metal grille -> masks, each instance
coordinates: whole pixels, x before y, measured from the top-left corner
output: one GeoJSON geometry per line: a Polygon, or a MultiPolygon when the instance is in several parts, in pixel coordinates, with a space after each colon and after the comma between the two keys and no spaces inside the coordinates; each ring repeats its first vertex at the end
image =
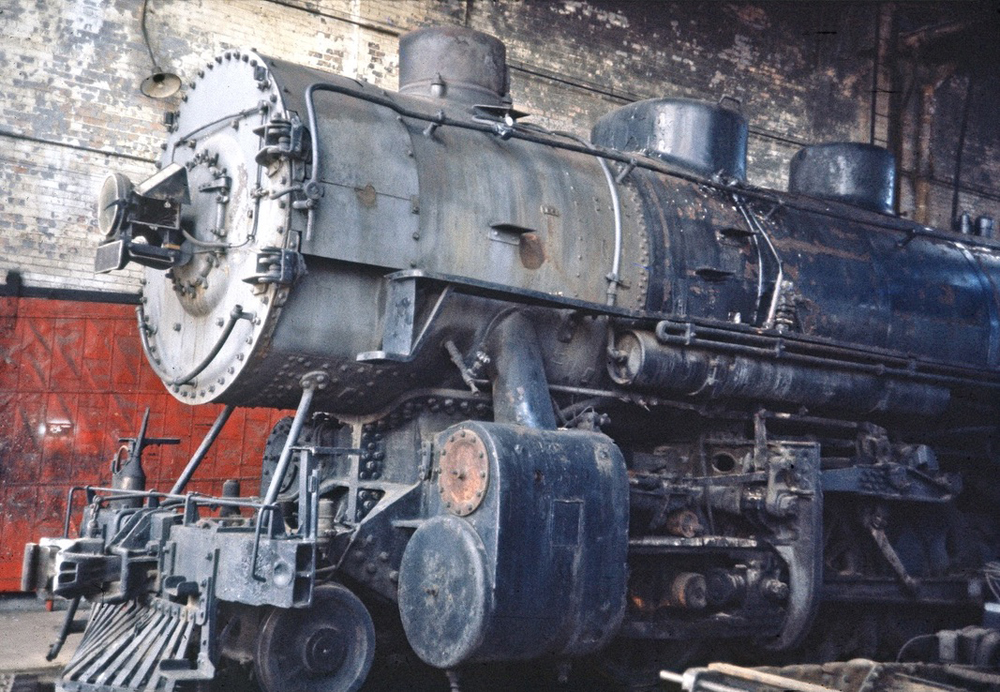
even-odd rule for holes
{"type": "Polygon", "coordinates": [[[172,686],[160,667],[161,662],[168,662],[163,668],[194,668],[194,662],[186,657],[193,636],[197,636],[194,610],[154,598],[148,605],[133,600],[120,604],[94,604],[81,645],[63,672],[60,687],[65,690],[113,690],[125,688],[132,690],[168,689],[172,686]]]}

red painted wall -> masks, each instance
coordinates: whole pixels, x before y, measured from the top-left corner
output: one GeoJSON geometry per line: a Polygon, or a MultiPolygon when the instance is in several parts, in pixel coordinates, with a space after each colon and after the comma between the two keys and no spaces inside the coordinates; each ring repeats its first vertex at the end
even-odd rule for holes
{"type": "MultiPolygon", "coordinates": [[[[18,591],[24,543],[61,534],[67,491],[72,485],[110,485],[110,462],[120,445],[118,438],[136,435],[146,406],[150,406],[149,436],[182,438],[181,445],[148,447],[143,457],[148,487],[167,491],[222,408],[214,405],[192,407],[180,403],[168,394],[143,357],[133,306],[36,298],[0,297],[0,591],[18,591]]],[[[242,494],[256,494],[262,449],[271,425],[288,412],[265,409],[236,409],[188,489],[218,495],[223,481],[232,477],[242,480],[242,494]]],[[[74,531],[80,515],[73,513],[74,531]]]]}

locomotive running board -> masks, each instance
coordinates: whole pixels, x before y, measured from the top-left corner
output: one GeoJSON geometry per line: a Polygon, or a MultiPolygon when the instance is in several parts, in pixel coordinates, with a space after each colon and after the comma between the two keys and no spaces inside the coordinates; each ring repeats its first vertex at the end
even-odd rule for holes
{"type": "Polygon", "coordinates": [[[408,362],[413,359],[429,326],[437,315],[447,295],[452,292],[535,306],[570,309],[586,314],[599,315],[611,315],[628,318],[654,320],[661,319],[663,315],[648,313],[529,290],[459,276],[426,272],[415,269],[399,271],[386,275],[387,294],[382,319],[382,350],[357,353],[356,360],[362,362],[408,362]],[[445,287],[420,330],[416,331],[415,319],[418,282],[439,285],[445,287]]]}

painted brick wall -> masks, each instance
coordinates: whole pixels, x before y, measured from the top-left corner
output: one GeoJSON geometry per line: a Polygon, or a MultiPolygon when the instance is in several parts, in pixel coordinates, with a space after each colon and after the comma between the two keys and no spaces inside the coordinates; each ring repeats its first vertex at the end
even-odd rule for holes
{"type": "MultiPolygon", "coordinates": [[[[143,457],[148,487],[167,491],[222,408],[215,405],[192,407],[180,403],[167,393],[141,354],[133,306],[127,305],[34,298],[0,297],[0,448],[0,591],[18,590],[24,543],[61,533],[68,489],[74,485],[110,485],[110,461],[120,447],[119,438],[137,434],[145,408],[150,407],[148,436],[181,438],[179,446],[149,447],[143,457]]],[[[256,492],[264,441],[272,426],[285,413],[268,409],[236,410],[187,489],[220,495],[223,480],[238,478],[246,495],[256,492]]]]}

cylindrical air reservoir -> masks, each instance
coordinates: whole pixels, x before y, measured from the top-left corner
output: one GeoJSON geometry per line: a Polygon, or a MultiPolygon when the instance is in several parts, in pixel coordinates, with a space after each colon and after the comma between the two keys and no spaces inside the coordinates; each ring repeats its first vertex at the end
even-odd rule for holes
{"type": "Polygon", "coordinates": [[[893,155],[884,148],[864,143],[836,142],[803,147],[793,158],[790,165],[789,192],[845,203],[884,214],[893,214],[895,203],[895,185],[896,167],[893,155]]]}
{"type": "Polygon", "coordinates": [[[754,356],[715,353],[706,349],[661,343],[654,334],[642,331],[627,331],[617,335],[615,349],[619,357],[609,363],[609,373],[614,381],[621,385],[659,392],[688,395],[700,399],[720,400],[739,399],[809,407],[824,410],[848,410],[857,414],[888,414],[926,416],[941,415],[950,401],[950,392],[944,388],[881,375],[754,356]]]}
{"type": "Polygon", "coordinates": [[[658,98],[629,104],[601,118],[595,125],[591,134],[591,142],[603,147],[645,154],[706,177],[716,174],[745,181],[748,127],[746,119],[737,111],[718,105],[695,100],[678,98],[658,98]]]}

